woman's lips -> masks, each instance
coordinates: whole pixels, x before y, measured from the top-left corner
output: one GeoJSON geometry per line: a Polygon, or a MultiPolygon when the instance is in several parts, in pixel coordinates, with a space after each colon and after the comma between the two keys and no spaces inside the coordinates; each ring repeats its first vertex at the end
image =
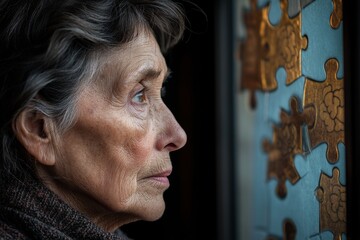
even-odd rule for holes
{"type": "Polygon", "coordinates": [[[161,183],[165,185],[170,185],[170,183],[167,177],[152,177],[152,179],[161,183]]]}
{"type": "Polygon", "coordinates": [[[171,174],[172,170],[168,170],[151,176],[149,178],[162,184],[165,185],[169,186],[170,184],[168,177],[171,174]]]}

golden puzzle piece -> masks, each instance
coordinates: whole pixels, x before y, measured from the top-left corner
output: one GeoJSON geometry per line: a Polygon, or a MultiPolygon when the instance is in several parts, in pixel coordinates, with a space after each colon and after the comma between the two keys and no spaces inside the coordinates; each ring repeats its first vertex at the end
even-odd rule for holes
{"type": "Polygon", "coordinates": [[[320,186],[316,190],[317,199],[320,203],[320,231],[324,231],[331,230],[334,236],[333,240],[341,240],[342,238],[341,234],[346,232],[346,187],[340,184],[339,179],[340,172],[337,168],[333,168],[333,176],[332,178],[322,173],[320,177],[320,186]]]}
{"type": "Polygon", "coordinates": [[[276,26],[271,25],[268,19],[269,6],[262,11],[263,17],[260,27],[261,47],[262,51],[261,62],[261,72],[262,86],[265,86],[264,90],[271,90],[277,88],[277,84],[275,77],[276,72],[279,67],[284,67],[287,73],[286,84],[290,84],[300,77],[302,73],[302,63],[301,65],[302,49],[307,48],[307,38],[301,35],[301,11],[295,18],[289,18],[288,13],[287,15],[288,4],[287,0],[281,0],[282,17],[279,24],[276,26]]]}
{"type": "Polygon", "coordinates": [[[333,12],[330,17],[330,24],[332,28],[337,28],[339,27],[341,22],[343,18],[342,0],[332,0],[333,2],[334,9],[333,12]]]}
{"type": "Polygon", "coordinates": [[[281,119],[280,126],[273,126],[273,144],[268,140],[264,140],[263,144],[263,148],[268,154],[268,161],[269,159],[267,175],[268,179],[275,178],[279,181],[276,190],[277,194],[280,198],[284,198],[287,193],[285,182],[287,178],[294,185],[300,178],[300,177],[295,167],[293,159],[295,154],[303,154],[302,135],[302,126],[306,123],[311,122],[311,118],[314,114],[312,107],[301,113],[299,112],[298,101],[295,97],[292,97],[290,101],[291,111],[291,116],[282,110],[280,115],[281,119]]]}
{"type": "Polygon", "coordinates": [[[335,59],[329,59],[325,64],[325,68],[327,75],[327,79],[323,82],[318,82],[306,79],[304,91],[304,109],[313,108],[316,110],[315,122],[313,126],[309,126],[309,136],[311,149],[323,142],[327,142],[328,145],[327,150],[327,158],[330,163],[334,163],[338,161],[339,155],[337,144],[340,142],[344,142],[344,117],[345,119],[344,110],[344,92],[343,81],[342,79],[338,80],[336,75],[339,67],[338,61],[335,59]]]}
{"type": "Polygon", "coordinates": [[[252,108],[256,108],[255,90],[262,90],[263,88],[261,83],[260,64],[261,49],[260,46],[260,37],[259,32],[261,20],[262,15],[261,10],[257,10],[256,1],[252,0],[251,3],[251,7],[250,11],[244,14],[244,22],[246,26],[247,32],[247,37],[245,41],[241,42],[240,47],[240,55],[242,66],[241,79],[240,88],[250,90],[251,97],[250,104],[252,108]]]}
{"type": "Polygon", "coordinates": [[[242,64],[241,81],[240,88],[250,90],[251,98],[251,107],[255,109],[256,103],[254,94],[255,90],[270,91],[277,89],[276,72],[279,67],[284,67],[287,72],[286,84],[290,84],[301,76],[301,51],[307,47],[307,38],[301,36],[301,12],[295,18],[289,19],[287,12],[287,0],[281,0],[282,18],[278,26],[272,26],[268,19],[269,13],[269,6],[263,9],[257,9],[256,0],[251,0],[251,10],[244,14],[244,21],[247,31],[247,37],[245,41],[241,42],[240,49],[240,56],[242,64]]]}

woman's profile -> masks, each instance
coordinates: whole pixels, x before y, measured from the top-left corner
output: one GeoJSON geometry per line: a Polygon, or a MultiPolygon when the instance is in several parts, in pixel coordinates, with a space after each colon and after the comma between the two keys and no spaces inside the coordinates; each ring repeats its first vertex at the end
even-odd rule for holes
{"type": "Polygon", "coordinates": [[[0,162],[0,239],[128,239],[121,231],[121,226],[138,220],[153,221],[161,217],[165,208],[163,193],[169,186],[168,176],[173,172],[169,153],[179,149],[186,144],[186,134],[162,100],[162,86],[170,72],[163,55],[181,39],[184,29],[184,14],[179,5],[171,1],[161,0],[90,0],[36,1],[2,0],[0,4],[0,162]]]}

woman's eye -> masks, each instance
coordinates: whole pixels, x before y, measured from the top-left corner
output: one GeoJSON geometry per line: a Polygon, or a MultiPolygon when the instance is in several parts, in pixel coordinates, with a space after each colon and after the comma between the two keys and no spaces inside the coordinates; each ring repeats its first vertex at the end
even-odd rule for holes
{"type": "Polygon", "coordinates": [[[140,90],[140,91],[136,93],[132,99],[132,101],[139,103],[143,103],[146,102],[145,89],[144,89],[140,90]]]}

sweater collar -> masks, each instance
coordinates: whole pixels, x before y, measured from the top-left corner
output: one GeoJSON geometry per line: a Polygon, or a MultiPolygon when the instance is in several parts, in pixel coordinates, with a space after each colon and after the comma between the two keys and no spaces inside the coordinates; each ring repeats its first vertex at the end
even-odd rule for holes
{"type": "Polygon", "coordinates": [[[31,174],[25,175],[20,178],[13,175],[2,173],[2,180],[0,180],[0,206],[10,213],[14,212],[17,221],[22,221],[22,218],[26,218],[26,222],[33,220],[32,224],[39,225],[38,227],[47,227],[44,229],[52,229],[68,236],[71,238],[90,239],[127,239],[116,234],[106,232],[93,223],[85,216],[60,199],[57,195],[47,188],[44,184],[31,174]]]}

